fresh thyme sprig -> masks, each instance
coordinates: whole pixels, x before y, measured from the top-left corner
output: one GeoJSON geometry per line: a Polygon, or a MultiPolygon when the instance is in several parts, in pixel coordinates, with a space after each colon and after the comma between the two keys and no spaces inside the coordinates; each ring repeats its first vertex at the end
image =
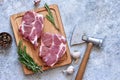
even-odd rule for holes
{"type": "Polygon", "coordinates": [[[56,25],[54,19],[54,18],[51,11],[50,10],[49,6],[45,3],[44,7],[47,9],[48,13],[48,15],[46,15],[46,18],[53,24],[55,28],[59,31],[59,29],[56,25]]]}
{"type": "Polygon", "coordinates": [[[36,64],[31,57],[27,54],[26,50],[26,46],[23,46],[22,41],[19,41],[18,50],[18,52],[19,58],[18,58],[20,62],[26,66],[26,67],[34,72],[40,72],[38,71],[43,72],[41,67],[36,64]]]}

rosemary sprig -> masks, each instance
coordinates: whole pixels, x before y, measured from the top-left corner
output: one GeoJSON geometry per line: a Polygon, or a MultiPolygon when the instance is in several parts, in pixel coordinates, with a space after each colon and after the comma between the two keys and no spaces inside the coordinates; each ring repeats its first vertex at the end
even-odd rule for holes
{"type": "Polygon", "coordinates": [[[59,31],[59,29],[56,25],[54,19],[54,18],[51,11],[50,10],[49,6],[45,3],[44,7],[47,9],[48,13],[48,15],[46,15],[46,18],[53,24],[55,28],[59,31]]]}
{"type": "Polygon", "coordinates": [[[26,46],[24,46],[23,46],[22,42],[23,41],[19,41],[18,49],[18,53],[19,57],[18,58],[20,62],[26,66],[26,67],[34,72],[40,72],[38,71],[43,72],[41,67],[36,64],[31,57],[27,54],[26,50],[26,46]],[[22,49],[22,45],[23,47],[22,49]]]}

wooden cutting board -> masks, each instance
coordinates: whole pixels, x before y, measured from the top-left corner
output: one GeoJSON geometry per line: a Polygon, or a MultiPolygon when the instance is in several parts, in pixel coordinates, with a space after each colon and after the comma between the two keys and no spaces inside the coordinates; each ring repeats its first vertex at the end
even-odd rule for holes
{"type": "MultiPolygon", "coordinates": [[[[42,69],[45,70],[46,70],[62,66],[66,65],[71,63],[71,58],[69,49],[68,44],[67,42],[67,45],[66,43],[67,49],[64,55],[53,67],[49,67],[45,66],[45,64],[38,55],[39,49],[39,48],[35,50],[33,45],[29,42],[25,40],[24,40],[23,39],[19,32],[18,33],[18,28],[21,23],[22,16],[23,16],[25,12],[20,13],[16,14],[15,14],[10,17],[11,21],[12,27],[16,41],[17,46],[20,40],[23,40],[23,43],[23,44],[27,46],[27,52],[33,59],[38,65],[42,66],[42,69]]],[[[66,37],[65,34],[61,19],[59,11],[58,6],[54,4],[55,5],[51,5],[49,6],[51,10],[55,20],[55,22],[59,28],[60,30],[60,32],[58,32],[50,22],[45,18],[44,24],[44,32],[48,32],[53,33],[61,34],[65,37],[66,37]]],[[[44,17],[47,16],[45,15],[49,13],[47,11],[44,7],[42,8],[38,8],[31,11],[35,11],[36,12],[44,15],[44,17]]],[[[29,70],[23,65],[22,64],[25,75],[26,74],[32,74],[33,72],[29,70]]],[[[40,44],[40,41],[39,42],[40,44]]]]}

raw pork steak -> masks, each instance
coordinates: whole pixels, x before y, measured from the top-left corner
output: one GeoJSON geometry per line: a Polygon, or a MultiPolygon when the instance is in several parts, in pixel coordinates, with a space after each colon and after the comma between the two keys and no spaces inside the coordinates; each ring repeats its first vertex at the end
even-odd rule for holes
{"type": "Polygon", "coordinates": [[[39,54],[42,59],[46,64],[48,66],[53,66],[56,62],[57,64],[57,62],[64,54],[66,50],[66,41],[65,37],[61,36],[62,35],[47,33],[43,33],[41,37],[41,41],[40,52],[39,54]]]}
{"type": "Polygon", "coordinates": [[[38,41],[37,43],[38,38],[40,38],[43,27],[43,15],[30,11],[27,11],[22,18],[22,22],[19,28],[19,32],[21,33],[24,38],[25,39],[29,41],[36,47],[38,46],[38,41]]]}

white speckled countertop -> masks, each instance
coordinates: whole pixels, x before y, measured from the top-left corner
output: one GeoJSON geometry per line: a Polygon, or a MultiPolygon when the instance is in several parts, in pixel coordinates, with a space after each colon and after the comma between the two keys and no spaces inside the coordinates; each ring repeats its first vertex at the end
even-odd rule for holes
{"type": "MultiPolygon", "coordinates": [[[[59,7],[60,12],[65,31],[67,38],[68,43],[70,44],[70,40],[73,29],[77,24],[78,26],[82,23],[90,24],[92,21],[94,24],[95,28],[98,35],[102,36],[106,36],[104,43],[104,45],[102,49],[93,48],[90,57],[83,80],[120,80],[120,0],[68,0],[41,0],[40,7],[44,6],[45,1],[49,4],[57,4],[59,7]]],[[[86,48],[86,44],[82,45],[75,46],[73,47],[69,46],[70,50],[71,51],[75,50],[79,50],[81,53],[81,57],[78,64],[72,63],[71,65],[75,66],[75,71],[73,75],[66,75],[61,72],[62,70],[67,68],[67,66],[61,67],[54,69],[46,71],[43,74],[39,73],[32,75],[24,75],[20,62],[18,60],[17,49],[13,32],[11,27],[10,20],[10,15],[28,10],[33,9],[33,0],[0,0],[0,32],[7,32],[11,34],[13,39],[13,41],[10,49],[6,50],[0,50],[0,80],[75,80],[75,76],[77,72],[79,65],[83,55],[86,48]]]]}

